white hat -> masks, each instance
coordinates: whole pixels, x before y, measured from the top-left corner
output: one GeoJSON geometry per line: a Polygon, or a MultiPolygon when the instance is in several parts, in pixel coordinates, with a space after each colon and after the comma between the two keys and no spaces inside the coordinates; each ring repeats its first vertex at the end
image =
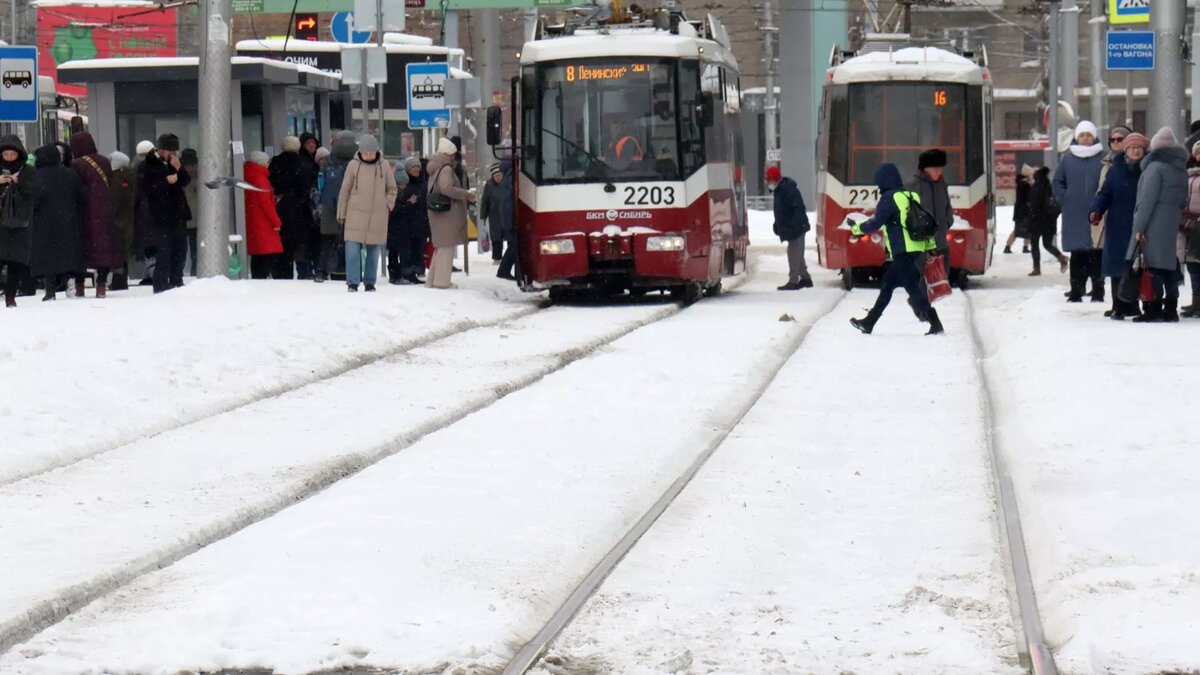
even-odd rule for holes
{"type": "Polygon", "coordinates": [[[139,156],[144,156],[154,151],[155,147],[154,142],[147,140],[145,140],[138,143],[136,147],[136,154],[139,156]]]}
{"type": "Polygon", "coordinates": [[[130,163],[130,158],[126,155],[118,151],[115,151],[108,156],[113,169],[116,170],[129,167],[130,163]]]}
{"type": "Polygon", "coordinates": [[[458,147],[448,138],[444,137],[439,140],[436,152],[440,154],[452,156],[458,152],[458,147]]]}
{"type": "Polygon", "coordinates": [[[250,153],[248,160],[251,163],[263,166],[265,167],[269,165],[270,161],[270,157],[264,151],[255,151],[250,153]]]}
{"type": "Polygon", "coordinates": [[[1098,132],[1096,126],[1091,122],[1087,120],[1083,120],[1078,123],[1075,129],[1074,136],[1077,140],[1081,134],[1091,134],[1094,138],[1098,138],[1098,132]]]}

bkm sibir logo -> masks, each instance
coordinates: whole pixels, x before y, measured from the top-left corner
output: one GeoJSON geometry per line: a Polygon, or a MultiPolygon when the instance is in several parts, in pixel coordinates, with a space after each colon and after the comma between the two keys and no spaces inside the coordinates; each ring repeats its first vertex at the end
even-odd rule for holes
{"type": "Polygon", "coordinates": [[[595,211],[587,212],[586,216],[586,220],[601,220],[614,221],[620,219],[627,219],[636,220],[653,218],[653,214],[648,211],[619,211],[615,209],[610,209],[606,211],[595,211]]]}

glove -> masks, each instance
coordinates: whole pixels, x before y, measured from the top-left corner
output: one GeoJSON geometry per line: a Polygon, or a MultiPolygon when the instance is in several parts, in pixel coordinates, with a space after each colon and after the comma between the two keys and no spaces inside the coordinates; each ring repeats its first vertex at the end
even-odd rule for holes
{"type": "Polygon", "coordinates": [[[851,231],[854,236],[862,236],[863,234],[860,223],[855,222],[851,222],[851,231]]]}
{"type": "Polygon", "coordinates": [[[1089,220],[1092,225],[1096,225],[1100,224],[1102,218],[1101,214],[1092,211],[1089,215],[1089,220]]]}

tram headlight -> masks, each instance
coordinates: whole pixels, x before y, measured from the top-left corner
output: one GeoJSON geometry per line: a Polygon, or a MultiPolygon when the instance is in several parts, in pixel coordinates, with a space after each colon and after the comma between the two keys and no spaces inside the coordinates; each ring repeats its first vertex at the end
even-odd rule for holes
{"type": "Polygon", "coordinates": [[[652,236],[647,238],[647,251],[683,251],[685,244],[684,236],[674,235],[668,236],[652,236]]]}
{"type": "Polygon", "coordinates": [[[570,239],[553,239],[540,242],[540,254],[546,255],[575,254],[574,242],[570,239]]]}

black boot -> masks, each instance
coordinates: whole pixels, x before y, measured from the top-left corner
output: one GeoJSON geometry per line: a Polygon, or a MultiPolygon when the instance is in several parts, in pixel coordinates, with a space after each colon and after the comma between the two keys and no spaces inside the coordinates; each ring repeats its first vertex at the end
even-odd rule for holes
{"type": "Polygon", "coordinates": [[[1178,306],[1178,298],[1167,298],[1164,302],[1164,308],[1161,319],[1163,322],[1174,323],[1179,322],[1180,318],[1177,310],[1178,306]]]}
{"type": "Polygon", "coordinates": [[[914,313],[916,318],[923,323],[927,323],[929,321],[928,316],[918,309],[915,303],[912,298],[908,298],[907,302],[910,307],[914,313]]]}
{"type": "Polygon", "coordinates": [[[872,310],[864,318],[860,319],[854,318],[850,319],[851,325],[864,334],[871,334],[876,323],[881,316],[872,310]]]}
{"type": "Polygon", "coordinates": [[[1132,322],[1139,323],[1155,323],[1161,321],[1162,313],[1162,302],[1146,302],[1144,305],[1144,311],[1142,315],[1134,318],[1132,322]]]}
{"type": "Polygon", "coordinates": [[[926,334],[927,335],[939,335],[944,333],[944,329],[937,312],[935,308],[929,307],[928,316],[930,327],[926,334]]]}

